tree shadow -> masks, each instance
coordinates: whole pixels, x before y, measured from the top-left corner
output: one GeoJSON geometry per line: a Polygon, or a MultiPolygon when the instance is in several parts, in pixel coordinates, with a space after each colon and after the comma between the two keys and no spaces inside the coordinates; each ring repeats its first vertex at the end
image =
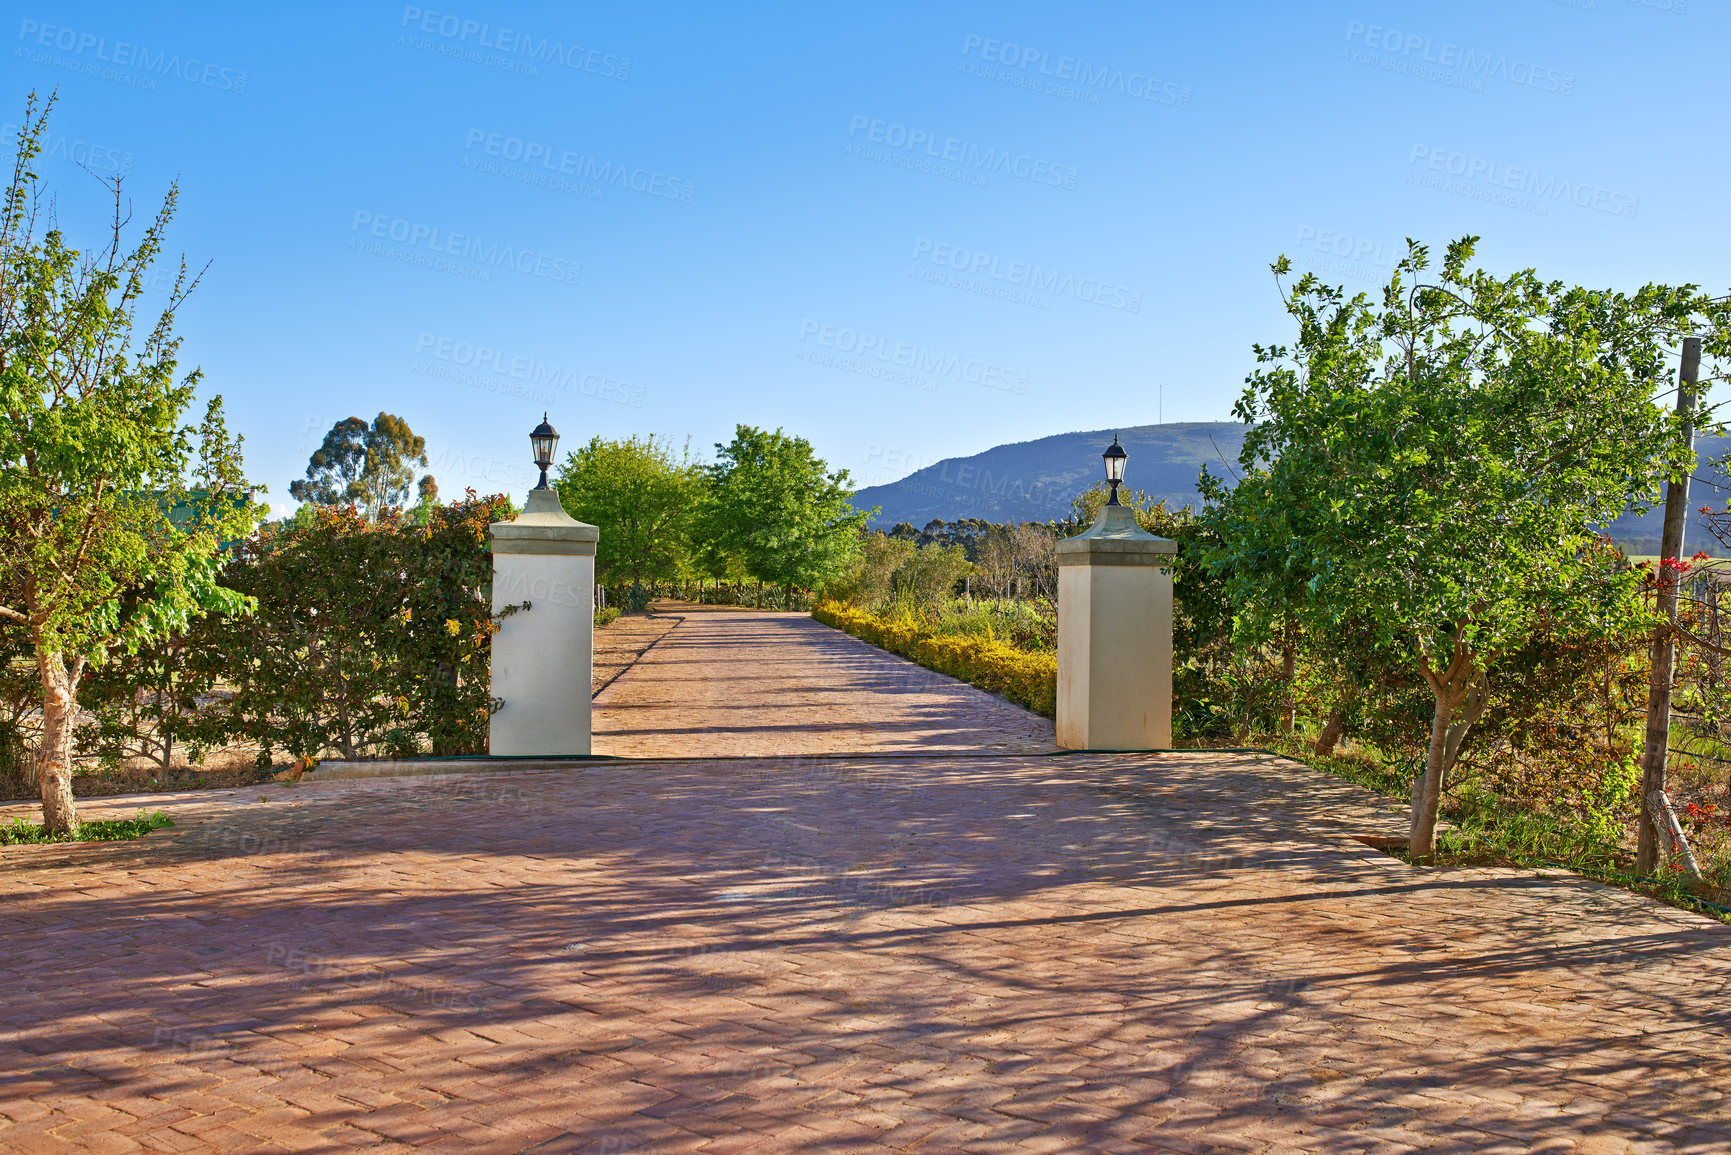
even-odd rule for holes
{"type": "Polygon", "coordinates": [[[326,784],[283,793],[295,801],[221,807],[171,840],[70,848],[26,863],[9,858],[8,1032],[0,1044],[0,1105],[28,1100],[64,1115],[68,1099],[286,1111],[307,1134],[485,1138],[506,1117],[537,1150],[659,1150],[705,1136],[809,1126],[814,1146],[967,1150],[1038,1138],[1074,1147],[1271,1142],[1320,1151],[1403,1143],[1445,1151],[1536,1150],[1548,1139],[1645,1136],[1724,1147],[1724,987],[1731,965],[1724,928],[1570,876],[1415,870],[1351,841],[1398,818],[1358,788],[1273,760],[1201,754],[982,759],[811,758],[740,764],[588,764],[580,769],[326,784]]]}
{"type": "Polygon", "coordinates": [[[880,649],[807,618],[791,617],[770,623],[726,618],[725,628],[672,633],[651,652],[650,658],[617,679],[595,702],[595,737],[598,748],[644,756],[697,756],[706,753],[785,753],[792,741],[801,749],[824,753],[1003,749],[1008,744],[1029,752],[1056,750],[1054,722],[994,695],[880,649]]]}

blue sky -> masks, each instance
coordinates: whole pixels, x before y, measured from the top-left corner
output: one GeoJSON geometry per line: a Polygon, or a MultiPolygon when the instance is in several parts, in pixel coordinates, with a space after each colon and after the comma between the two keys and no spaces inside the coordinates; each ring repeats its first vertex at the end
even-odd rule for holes
{"type": "Polygon", "coordinates": [[[102,189],[73,162],[120,172],[141,216],[178,180],[183,200],[168,243],[208,273],[181,316],[184,361],[201,366],[247,440],[247,466],[280,510],[323,432],[338,417],[396,412],[425,436],[442,491],[523,492],[532,482],[526,434],[546,409],[569,446],[592,435],[663,434],[706,454],[740,422],[788,428],[864,485],[888,481],[941,458],[1076,429],[1229,417],[1256,343],[1288,338],[1268,263],[1282,253],[1348,288],[1370,290],[1407,235],[1435,244],[1474,232],[1487,267],[1627,289],[1651,280],[1731,285],[1731,231],[1722,224],[1731,8],[1701,0],[1505,0],[1483,3],[1016,4],[778,6],[481,4],[97,5],[6,2],[5,123],[15,127],[27,91],[60,89],[46,177],[69,233],[94,239],[103,221],[102,189]]]}

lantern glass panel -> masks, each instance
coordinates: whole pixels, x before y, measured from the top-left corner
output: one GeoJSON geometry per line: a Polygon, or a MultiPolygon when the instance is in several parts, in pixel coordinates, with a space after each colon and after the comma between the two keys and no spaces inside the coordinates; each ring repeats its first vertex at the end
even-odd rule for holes
{"type": "Polygon", "coordinates": [[[1124,476],[1127,454],[1118,443],[1116,437],[1113,443],[1103,455],[1106,479],[1110,482],[1121,482],[1124,476]]]}

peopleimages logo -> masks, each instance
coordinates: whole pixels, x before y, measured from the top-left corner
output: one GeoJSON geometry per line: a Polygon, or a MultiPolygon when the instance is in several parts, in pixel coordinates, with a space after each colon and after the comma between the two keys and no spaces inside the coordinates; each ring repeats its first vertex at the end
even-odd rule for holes
{"type": "MultiPolygon", "coordinates": [[[[810,341],[821,350],[829,350],[863,359],[862,364],[869,365],[874,361],[914,373],[942,377],[949,376],[968,383],[1019,394],[1027,393],[1029,374],[977,359],[967,359],[907,342],[899,342],[849,328],[806,320],[801,327],[800,340],[803,344],[810,341]]],[[[822,364],[832,364],[830,358],[806,354],[800,358],[822,364]]],[[[915,386],[928,389],[935,387],[927,379],[925,384],[915,386]]]]}
{"type": "Polygon", "coordinates": [[[424,468],[436,477],[449,479],[453,476],[478,480],[488,484],[506,486],[512,488],[533,486],[537,480],[537,472],[517,462],[508,462],[481,454],[468,453],[460,449],[447,447],[441,452],[436,453],[429,450],[429,464],[424,468]]]}
{"type": "Polygon", "coordinates": [[[911,471],[917,471],[937,463],[934,461],[915,456],[911,452],[899,447],[887,447],[877,443],[868,443],[867,451],[863,460],[864,466],[871,466],[875,463],[885,470],[899,470],[898,476],[902,476],[911,471]]]}
{"type": "Polygon", "coordinates": [[[1321,252],[1356,262],[1367,262],[1386,269],[1392,269],[1395,262],[1393,255],[1385,252],[1382,243],[1370,239],[1336,231],[1320,230],[1310,225],[1302,225],[1299,230],[1298,243],[1301,248],[1309,247],[1321,252]]]}
{"type": "MultiPolygon", "coordinates": [[[[1369,238],[1338,231],[1328,230],[1306,224],[1300,226],[1298,237],[1298,255],[1295,264],[1322,277],[1340,277],[1380,284],[1386,282],[1396,260],[1397,251],[1369,238]]],[[[1404,256],[1404,249],[1398,255],[1404,256]]]]}
{"type": "Polygon", "coordinates": [[[467,385],[529,397],[519,390],[501,389],[488,379],[504,378],[534,388],[562,391],[641,409],[647,392],[643,386],[597,373],[475,343],[421,331],[414,350],[419,358],[429,356],[444,366],[417,363],[415,371],[467,385]]]}
{"type": "MultiPolygon", "coordinates": [[[[1347,44],[1362,43],[1364,47],[1397,58],[1398,71],[1408,71],[1428,79],[1444,79],[1421,66],[1429,65],[1478,80],[1499,80],[1563,95],[1572,94],[1575,81],[1574,73],[1542,66],[1494,52],[1482,52],[1451,42],[1438,43],[1431,37],[1349,20],[1347,44]]],[[[1383,63],[1361,58],[1360,63],[1383,63]]],[[[1348,59],[1355,59],[1348,48],[1348,59]]]]}
{"type": "Polygon", "coordinates": [[[919,238],[915,243],[914,260],[975,277],[982,277],[1039,294],[1067,297],[1100,307],[1139,313],[1143,293],[1093,278],[1075,276],[1060,270],[1049,270],[1027,262],[1004,260],[994,255],[960,246],[919,238]]]}
{"type": "MultiPolygon", "coordinates": [[[[131,173],[134,165],[134,153],[117,148],[84,140],[59,136],[50,131],[44,133],[41,142],[41,156],[64,160],[96,173],[125,176],[131,173]]],[[[15,139],[20,126],[0,123],[0,138],[15,139]]]]}
{"type": "MultiPolygon", "coordinates": [[[[958,166],[961,172],[976,179],[972,183],[984,183],[983,178],[996,173],[1048,186],[1075,189],[1078,169],[1008,149],[987,148],[953,137],[941,137],[929,131],[859,115],[851,117],[848,136],[890,149],[897,160],[918,158],[919,162],[958,166]]],[[[857,154],[870,159],[885,159],[878,150],[857,146],[857,154]]],[[[850,155],[856,153],[856,146],[851,144],[846,148],[850,155]]]]}
{"type": "Polygon", "coordinates": [[[561,177],[569,177],[601,186],[612,186],[683,203],[691,203],[695,187],[693,182],[673,177],[655,170],[615,163],[547,144],[478,129],[469,129],[464,147],[469,153],[521,164],[532,171],[536,169],[561,177]]]}
{"type": "MultiPolygon", "coordinates": [[[[367,236],[405,245],[411,255],[425,256],[427,260],[410,260],[409,263],[428,264],[434,257],[449,257],[458,262],[471,262],[475,272],[486,273],[488,269],[509,269],[555,282],[576,285],[581,275],[581,264],[532,249],[516,247],[399,218],[357,209],[351,231],[360,234],[364,228],[367,236]]],[[[351,238],[350,247],[358,247],[358,238],[351,238]]],[[[491,279],[485,275],[474,279],[491,279]]]]}
{"type": "MultiPolygon", "coordinates": [[[[1192,90],[1187,86],[1159,79],[1147,74],[1094,63],[1060,54],[1054,61],[1050,52],[968,33],[964,39],[962,56],[973,58],[977,49],[979,60],[1034,74],[1075,86],[1084,93],[1111,92],[1137,99],[1178,107],[1188,107],[1192,90]]],[[[1017,85],[1067,96],[1064,86],[1017,85]]]]}
{"type": "MultiPolygon", "coordinates": [[[[188,83],[236,93],[245,93],[248,81],[248,72],[165,51],[152,52],[147,46],[116,40],[111,45],[107,37],[25,18],[21,23],[18,39],[42,48],[71,54],[81,60],[65,62],[75,71],[105,72],[83,62],[95,61],[160,77],[178,79],[188,83]]],[[[57,63],[50,58],[38,60],[34,55],[29,58],[41,63],[57,63]]]]}
{"type": "Polygon", "coordinates": [[[1415,144],[1410,151],[1407,181],[1546,215],[1550,204],[1560,202],[1614,216],[1636,218],[1640,198],[1590,183],[1575,181],[1529,167],[1506,165],[1491,159],[1434,146],[1415,144]],[[1449,183],[1428,173],[1445,174],[1459,179],[1449,183]]]}
{"type": "MultiPolygon", "coordinates": [[[[500,54],[505,60],[557,66],[623,81],[629,78],[631,60],[555,39],[505,27],[494,28],[488,23],[406,5],[401,23],[404,29],[439,37],[455,49],[441,54],[464,56],[486,62],[479,52],[466,52],[469,46],[500,54]]],[[[430,45],[410,42],[412,47],[422,48],[430,45]]]]}

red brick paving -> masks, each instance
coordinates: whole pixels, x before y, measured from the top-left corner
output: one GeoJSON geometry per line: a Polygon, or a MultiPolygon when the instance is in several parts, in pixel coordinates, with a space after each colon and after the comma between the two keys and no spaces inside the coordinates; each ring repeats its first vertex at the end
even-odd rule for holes
{"type": "Polygon", "coordinates": [[[685,615],[681,622],[595,699],[594,753],[635,757],[860,753],[932,753],[942,751],[1056,751],[1054,723],[984,692],[880,650],[801,614],[744,611],[663,603],[657,607],[685,615]]]}
{"type": "Polygon", "coordinates": [[[1349,840],[1397,824],[1387,806],[1340,782],[1270,759],[1200,754],[591,764],[582,768],[311,784],[167,799],[181,825],[132,844],[19,848],[0,855],[9,949],[0,965],[0,1148],[15,1150],[811,1151],[1725,1151],[1731,1140],[1725,1024],[1731,940],[1719,925],[1568,876],[1414,870],[1349,840]]]}
{"type": "MultiPolygon", "coordinates": [[[[595,628],[592,655],[592,693],[597,692],[625,671],[680,621],[676,608],[670,614],[657,605],[650,613],[625,615],[604,626],[595,628]]],[[[678,603],[662,603],[676,607],[678,603]]]]}
{"type": "Polygon", "coordinates": [[[1563,874],[1409,869],[1349,837],[1399,831],[1399,813],[1354,787],[1275,759],[1225,754],[880,757],[874,752],[1042,743],[1050,723],[829,631],[777,615],[740,615],[733,627],[677,628],[602,695],[611,742],[750,752],[862,744],[863,755],[600,764],[333,782],[86,803],[91,816],[161,804],[179,825],[134,843],[0,849],[7,948],[0,965],[0,1149],[8,1151],[774,1152],[779,1151],[1721,1152],[1731,1148],[1726,1035],[1731,939],[1723,926],[1563,874]]]}

